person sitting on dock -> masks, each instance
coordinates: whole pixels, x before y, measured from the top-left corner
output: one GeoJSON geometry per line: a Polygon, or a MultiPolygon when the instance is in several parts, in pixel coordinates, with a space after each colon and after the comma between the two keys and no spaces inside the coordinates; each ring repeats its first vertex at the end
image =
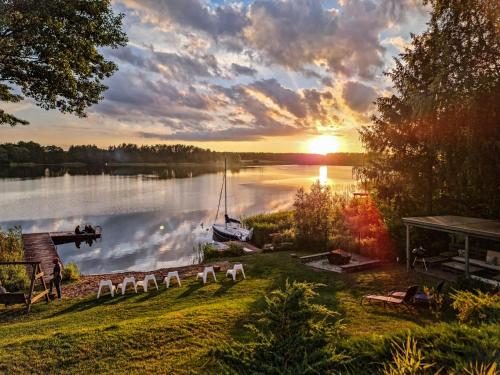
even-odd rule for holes
{"type": "Polygon", "coordinates": [[[85,226],[85,233],[94,234],[95,234],[95,229],[89,224],[85,226]]]}
{"type": "Polygon", "coordinates": [[[49,294],[52,294],[52,290],[55,285],[58,299],[60,301],[62,297],[61,289],[62,273],[62,267],[60,263],[58,258],[54,258],[53,262],[54,266],[53,271],[53,279],[50,281],[49,294]]]}
{"type": "Polygon", "coordinates": [[[74,232],[76,233],[74,234],[80,234],[84,233],[80,230],[80,225],[77,225],[74,232]]]}

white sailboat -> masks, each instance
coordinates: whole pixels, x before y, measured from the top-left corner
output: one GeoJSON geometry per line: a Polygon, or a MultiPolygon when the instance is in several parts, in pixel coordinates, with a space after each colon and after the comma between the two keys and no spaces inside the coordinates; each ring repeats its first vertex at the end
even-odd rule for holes
{"type": "Polygon", "coordinates": [[[224,163],[224,171],[223,184],[221,189],[221,193],[219,199],[219,205],[217,210],[216,221],[219,211],[221,198],[222,196],[222,190],[224,190],[224,200],[225,212],[224,216],[225,220],[224,224],[218,224],[214,223],[212,227],[214,240],[222,242],[234,240],[239,241],[245,242],[250,240],[252,235],[252,230],[249,230],[243,227],[241,222],[228,216],[227,209],[227,164],[225,158],[224,163]]]}

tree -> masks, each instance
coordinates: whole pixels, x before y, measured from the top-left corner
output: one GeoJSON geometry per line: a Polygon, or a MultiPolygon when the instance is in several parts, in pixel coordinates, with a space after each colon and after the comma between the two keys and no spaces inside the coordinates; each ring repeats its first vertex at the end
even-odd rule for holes
{"type": "MultiPolygon", "coordinates": [[[[45,109],[58,109],[64,113],[72,113],[84,118],[86,108],[99,101],[106,87],[100,82],[105,78],[110,76],[118,69],[114,63],[105,59],[99,49],[103,47],[117,48],[126,44],[127,39],[122,30],[123,14],[113,15],[110,0],[0,0],[0,101],[15,102],[22,100],[25,96],[33,98],[36,104],[45,109]]],[[[0,109],[0,124],[16,125],[29,123],[0,109]]]]}
{"type": "Polygon", "coordinates": [[[384,205],[388,204],[402,215],[413,215],[447,213],[496,217],[500,215],[500,115],[498,104],[500,100],[500,24],[497,0],[429,0],[423,2],[431,6],[431,18],[426,31],[422,35],[412,36],[411,45],[396,60],[396,67],[388,73],[393,83],[395,93],[391,96],[377,99],[378,114],[373,117],[372,124],[361,129],[361,139],[369,153],[368,163],[361,171],[361,176],[371,183],[378,198],[384,205]]]}

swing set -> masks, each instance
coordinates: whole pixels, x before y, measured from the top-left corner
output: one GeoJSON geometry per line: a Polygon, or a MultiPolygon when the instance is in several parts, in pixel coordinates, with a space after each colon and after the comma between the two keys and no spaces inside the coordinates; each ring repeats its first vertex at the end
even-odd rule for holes
{"type": "Polygon", "coordinates": [[[29,313],[32,304],[43,298],[44,298],[48,304],[50,301],[47,285],[43,277],[44,275],[39,262],[11,261],[13,262],[0,262],[0,266],[8,266],[23,265],[31,268],[31,279],[28,294],[22,292],[6,293],[0,293],[0,303],[5,305],[24,304],[26,305],[26,313],[29,313]],[[39,292],[35,293],[35,283],[38,279],[43,289],[39,292]]]}

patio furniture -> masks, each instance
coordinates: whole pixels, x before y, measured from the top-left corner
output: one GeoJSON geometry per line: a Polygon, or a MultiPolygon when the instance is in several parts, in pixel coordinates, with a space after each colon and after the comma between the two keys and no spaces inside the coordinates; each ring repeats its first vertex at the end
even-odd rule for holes
{"type": "Polygon", "coordinates": [[[154,274],[150,274],[145,277],[144,280],[140,281],[137,281],[136,285],[142,287],[145,293],[146,292],[148,291],[149,282],[153,282],[156,287],[157,291],[158,289],[158,287],[155,275],[154,274]]]}
{"type": "Polygon", "coordinates": [[[123,295],[124,295],[127,288],[128,284],[131,284],[136,294],[137,292],[137,287],[136,282],[134,277],[133,276],[131,277],[125,277],[123,281],[123,282],[118,284],[116,290],[121,290],[122,294],[123,295]]]}
{"type": "Polygon", "coordinates": [[[111,280],[100,280],[99,285],[97,296],[97,299],[99,299],[101,295],[103,288],[108,288],[109,291],[111,295],[111,297],[114,297],[114,293],[116,289],[111,280]]]}
{"type": "Polygon", "coordinates": [[[203,284],[206,284],[208,275],[209,274],[211,273],[213,276],[214,281],[217,281],[215,273],[214,268],[213,266],[209,266],[205,267],[203,272],[197,273],[196,279],[202,278],[203,282],[203,284]]]}
{"type": "Polygon", "coordinates": [[[413,302],[416,293],[419,287],[417,284],[413,286],[409,287],[402,297],[387,296],[379,295],[366,295],[361,298],[361,305],[364,306],[373,302],[382,303],[384,307],[388,306],[396,306],[394,307],[400,306],[405,307],[407,310],[413,302]]]}
{"type": "Polygon", "coordinates": [[[232,269],[228,269],[226,273],[226,276],[230,275],[233,279],[233,281],[236,281],[237,277],[237,273],[239,270],[242,274],[244,279],[246,279],[245,273],[244,272],[243,265],[240,263],[236,264],[235,263],[232,269]]]}
{"type": "MultiPolygon", "coordinates": [[[[427,304],[433,301],[435,297],[436,296],[440,294],[444,285],[445,281],[443,279],[430,294],[428,294],[423,291],[417,291],[415,294],[414,298],[414,302],[419,303],[427,303],[427,304]]],[[[404,298],[406,292],[391,292],[388,296],[399,298],[404,298]]]]}
{"type": "Polygon", "coordinates": [[[170,281],[175,278],[177,281],[178,286],[180,287],[181,285],[180,277],[179,276],[178,271],[172,271],[168,272],[166,277],[164,279],[164,283],[166,284],[166,288],[169,288],[170,284],[170,281]]]}

